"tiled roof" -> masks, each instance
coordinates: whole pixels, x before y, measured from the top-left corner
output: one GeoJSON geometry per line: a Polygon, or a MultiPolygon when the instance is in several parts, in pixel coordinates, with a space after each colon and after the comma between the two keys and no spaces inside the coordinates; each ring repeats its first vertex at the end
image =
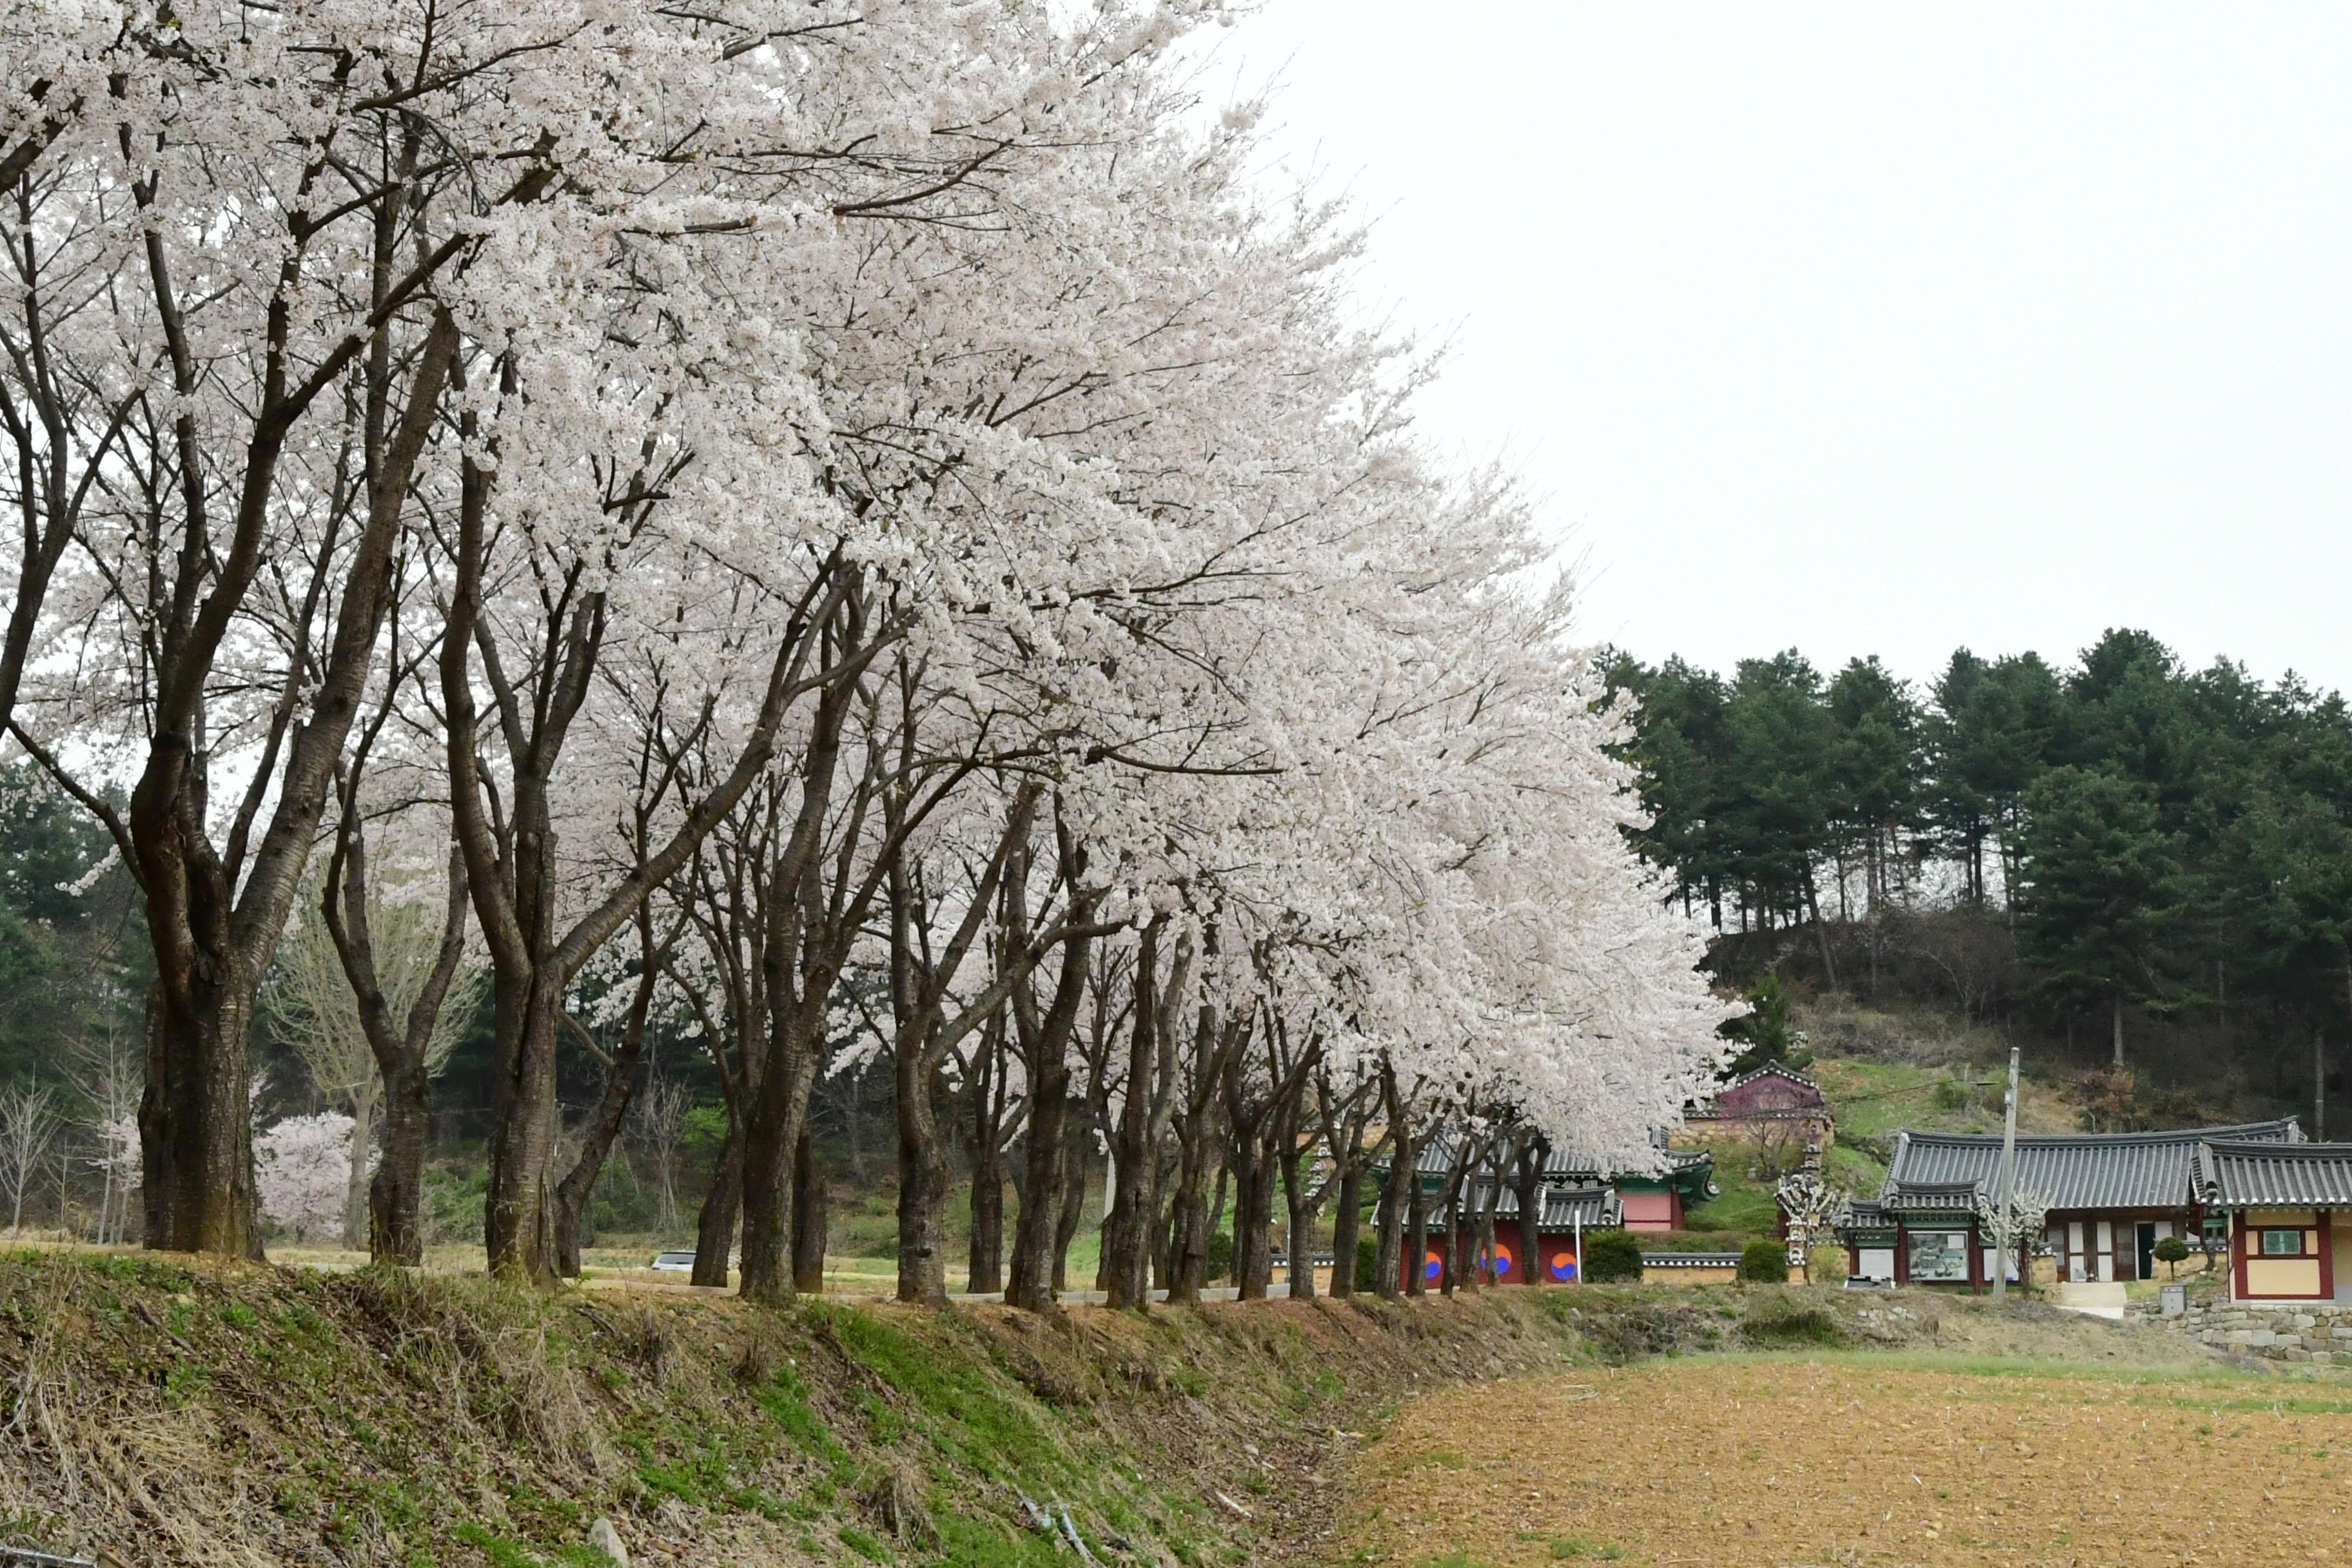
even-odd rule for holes
{"type": "Polygon", "coordinates": [[[1622,1203],[1615,1193],[1606,1188],[1586,1187],[1582,1188],[1546,1188],[1538,1232],[1569,1231],[1580,1226],[1584,1228],[1609,1228],[1622,1225],[1622,1203]]]}
{"type": "Polygon", "coordinates": [[[1715,1120],[1717,1104],[1721,1097],[1765,1078],[1779,1078],[1801,1086],[1813,1093],[1815,1103],[1775,1110],[1736,1111],[1732,1114],[1740,1120],[1759,1120],[1770,1117],[1818,1117],[1827,1113],[1827,1097],[1817,1082],[1779,1062],[1769,1062],[1717,1086],[1686,1115],[1701,1120],[1715,1120]]]}
{"type": "Polygon", "coordinates": [[[2198,1144],[2193,1157],[2197,1197],[2205,1204],[2227,1209],[2255,1207],[2352,1207],[2352,1143],[2297,1143],[2210,1140],[2198,1144]]]}
{"type": "Polygon", "coordinates": [[[1838,1218],[1837,1227],[1842,1230],[1867,1230],[1892,1229],[1897,1222],[1897,1215],[1877,1202],[1856,1200],[1846,1206],[1838,1218]]]}
{"type": "Polygon", "coordinates": [[[1712,1152],[1703,1148],[1660,1150],[1664,1156],[1664,1168],[1655,1173],[1628,1172],[1622,1168],[1608,1169],[1605,1163],[1588,1152],[1574,1152],[1556,1157],[1546,1165],[1546,1178],[1552,1181],[1612,1180],[1631,1174],[1635,1179],[1665,1179],[1704,1167],[1712,1170],[1712,1152]]]}
{"type": "MultiPolygon", "coordinates": [[[[1565,1187],[1547,1185],[1543,1190],[1538,1233],[1569,1232],[1580,1226],[1589,1229],[1613,1228],[1622,1225],[1622,1201],[1613,1190],[1601,1186],[1565,1187]]],[[[1518,1194],[1507,1185],[1496,1196],[1494,1213],[1496,1219],[1516,1220],[1519,1213],[1518,1194]]],[[[1444,1228],[1451,1216],[1444,1209],[1433,1208],[1429,1221],[1433,1229],[1444,1228]]],[[[1484,1198],[1486,1189],[1481,1184],[1470,1201],[1474,1206],[1484,1198]]]]}
{"type": "Polygon", "coordinates": [[[1973,1212],[1982,1190],[1980,1184],[1971,1181],[1945,1183],[1890,1183],[1881,1197],[1885,1209],[1907,1213],[1973,1212]]]}
{"type": "MultiPolygon", "coordinates": [[[[2178,1208],[2188,1203],[2192,1152],[2200,1142],[2221,1141],[2294,1144],[2303,1142],[2299,1124],[2292,1118],[2273,1121],[2170,1131],[2108,1134],[2019,1135],[2016,1140],[2016,1188],[2040,1195],[2053,1209],[2178,1208]]],[[[1907,1131],[1899,1133],[1882,1196],[1892,1207],[1905,1192],[1972,1184],[1990,1192],[1996,1183],[2002,1140],[1998,1134],[1966,1134],[1907,1131]]]]}
{"type": "MultiPolygon", "coordinates": [[[[1570,1152],[1549,1156],[1542,1173],[1545,1181],[1555,1184],[1611,1180],[1626,1173],[1624,1162],[1605,1162],[1588,1152],[1570,1152]]],[[[1416,1169],[1423,1177],[1450,1178],[1459,1150],[1458,1140],[1441,1134],[1426,1138],[1416,1152],[1416,1169]]],[[[1661,1175],[1671,1175],[1712,1163],[1712,1155],[1704,1149],[1659,1150],[1665,1161],[1661,1175]]],[[[1475,1173],[1481,1176],[1490,1174],[1495,1162],[1491,1156],[1475,1173]]],[[[1503,1173],[1507,1185],[1514,1179],[1515,1173],[1507,1168],[1503,1173]]],[[[1389,1167],[1384,1160],[1374,1166],[1383,1172],[1389,1167]]]]}
{"type": "Polygon", "coordinates": [[[1719,1087],[1717,1093],[1738,1088],[1769,1076],[1775,1076],[1786,1079],[1820,1092],[1820,1086],[1816,1081],[1780,1062],[1768,1062],[1754,1069],[1738,1076],[1719,1087]]]}

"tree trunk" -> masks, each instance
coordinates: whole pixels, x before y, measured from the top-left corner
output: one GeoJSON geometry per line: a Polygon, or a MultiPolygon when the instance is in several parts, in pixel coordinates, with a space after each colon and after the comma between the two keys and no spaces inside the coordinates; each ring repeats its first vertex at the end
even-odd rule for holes
{"type": "Polygon", "coordinates": [[[1328,1294],[1335,1300],[1351,1300],[1356,1292],[1354,1277],[1359,1242],[1361,1167],[1351,1160],[1341,1166],[1335,1190],[1336,1204],[1333,1231],[1333,1272],[1328,1294]]]}
{"type": "Polygon", "coordinates": [[[982,1128],[974,1142],[971,1214],[971,1230],[967,1291],[978,1294],[998,1293],[1003,1290],[1003,1175],[997,1142],[998,1129],[993,1124],[982,1128]]]}
{"type": "Polygon", "coordinates": [[[1065,1121],[1066,1147],[1063,1166],[1063,1190],[1054,1234],[1050,1274],[1051,1287],[1056,1297],[1068,1290],[1067,1255],[1083,1224],[1087,1194],[1087,1148],[1089,1129],[1083,1101],[1073,1100],[1065,1121]]]}
{"type": "Polygon", "coordinates": [[[824,1172],[814,1154],[811,1131],[804,1122],[797,1141],[793,1170],[794,1192],[793,1241],[793,1271],[796,1292],[822,1294],[828,1237],[828,1195],[824,1172]]]}
{"type": "Polygon", "coordinates": [[[1418,1150],[1414,1150],[1416,1163],[1399,1166],[1406,1185],[1406,1209],[1407,1220],[1403,1263],[1407,1295],[1419,1298],[1426,1293],[1426,1268],[1428,1228],[1428,1200],[1417,1168],[1418,1150]]]}
{"type": "Polygon", "coordinates": [[[1256,1126],[1237,1124],[1233,1128],[1229,1161],[1234,1182],[1233,1266],[1238,1299],[1244,1300],[1263,1300],[1268,1293],[1271,1273],[1269,1228],[1272,1210],[1272,1195],[1256,1126]]]}
{"type": "Polygon", "coordinates": [[[2119,991],[2114,994],[2112,1000],[2112,1060],[2115,1067],[2121,1068],[2125,1065],[2124,1004],[2119,991]]]}
{"type": "MultiPolygon", "coordinates": [[[[637,1064],[642,1055],[645,1038],[642,1011],[634,1016],[622,1047],[609,1059],[599,1101],[582,1134],[581,1148],[572,1165],[557,1184],[554,1202],[555,1268],[560,1278],[581,1278],[582,1215],[624,1123],[633,1095],[637,1064]]],[[[639,998],[649,1003],[652,986],[640,985],[639,998]]]]}
{"type": "Polygon", "coordinates": [[[1472,1196],[1468,1183],[1479,1153],[1475,1138],[1466,1131],[1460,1136],[1452,1167],[1438,1201],[1445,1216],[1447,1246],[1441,1268],[1441,1290],[1450,1300],[1475,1261],[1466,1254],[1475,1226],[1469,1214],[1472,1196]]]}
{"type": "Polygon", "coordinates": [[[1543,1172],[1548,1148],[1540,1139],[1531,1141],[1520,1152],[1517,1163],[1517,1194],[1520,1222],[1520,1283],[1530,1285],[1539,1283],[1545,1276],[1539,1257],[1543,1194],[1543,1172]]]}
{"type": "Polygon", "coordinates": [[[350,1136],[350,1167],[347,1178],[343,1221],[343,1246],[354,1251],[367,1245],[370,1231],[368,1157],[373,1144],[375,1093],[364,1091],[355,1096],[352,1104],[352,1125],[350,1136]]]}
{"type": "MultiPolygon", "coordinates": [[[[142,1189],[150,1247],[261,1259],[263,1256],[253,1172],[248,1046],[254,986],[233,980],[223,985],[196,981],[192,962],[176,978],[160,978],[152,994],[148,1073],[139,1117],[142,1147],[142,1189]]],[[[212,961],[236,969],[232,956],[212,961]]]]}
{"type": "Polygon", "coordinates": [[[1008,1081],[1001,1014],[984,1028],[975,1053],[973,1077],[970,1091],[971,1117],[970,1142],[971,1181],[969,1240],[966,1292],[976,1294],[998,1293],[1003,1288],[1004,1174],[1002,1161],[1008,1081]]]}
{"type": "Polygon", "coordinates": [[[794,1221],[793,1164],[807,1119],[809,1097],[816,1065],[814,1043],[807,1039],[798,1008],[786,1005],[775,1018],[756,1085],[751,1087],[743,1132],[740,1291],[747,1299],[775,1304],[791,1300],[794,1288],[789,1258],[794,1221]]]}
{"type": "MultiPolygon", "coordinates": [[[[1304,1161],[1297,1133],[1295,1110],[1283,1131],[1279,1159],[1286,1203],[1289,1297],[1295,1300],[1313,1300],[1315,1293],[1311,1244],[1315,1207],[1302,1171],[1304,1161]]],[[[1339,1267],[1336,1253],[1334,1260],[1335,1279],[1339,1267]]]]}
{"type": "Polygon", "coordinates": [[[1812,869],[1809,864],[1805,870],[1804,891],[1810,908],[1828,988],[1833,992],[1839,989],[1839,982],[1825,923],[1822,917],[1812,869]]]}
{"type": "Polygon", "coordinates": [[[520,983],[502,973],[494,978],[494,1027],[498,1043],[492,1096],[485,1237],[490,1272],[550,1286],[556,1277],[557,1235],[555,1194],[551,1171],[560,1132],[556,1084],[557,1030],[562,1006],[560,980],[541,969],[520,983]]]}
{"type": "Polygon", "coordinates": [[[1151,1086],[1158,1056],[1158,944],[1165,919],[1155,919],[1147,926],[1139,941],[1132,985],[1134,1017],[1129,1039],[1124,1102],[1115,1131],[1112,1163],[1116,1186],[1104,1228],[1102,1257],[1107,1304],[1114,1308],[1138,1308],[1148,1301],[1147,1267],[1151,1215],[1150,1193],[1157,1165],[1150,1136],[1151,1086]]]}
{"type": "Polygon", "coordinates": [[[1383,1300],[1395,1300],[1403,1291],[1406,1194],[1416,1172],[1419,1153],[1410,1125],[1410,1110],[1399,1092],[1392,1069],[1384,1063],[1381,1079],[1384,1110],[1391,1133],[1391,1156],[1389,1179],[1382,1185],[1377,1217],[1376,1290],[1383,1300]]]}
{"type": "Polygon", "coordinates": [[[729,1282],[730,1255],[733,1250],[741,1207],[744,1163],[743,1141],[732,1117],[714,1163],[711,1184],[698,1212],[696,1256],[689,1283],[697,1286],[724,1288],[729,1282]]]}
{"type": "MultiPolygon", "coordinates": [[[[899,1180],[898,1206],[898,1245],[897,1299],[904,1302],[943,1305],[946,1300],[944,1218],[950,1175],[940,1139],[929,1075],[924,1071],[919,1045],[894,1052],[898,1104],[897,1119],[899,1180]]],[[[1027,1221],[1029,1205],[1024,1204],[1023,1220],[1027,1221]]],[[[1051,1184],[1042,1190],[1054,1193],[1058,1187],[1051,1184]]],[[[1033,1108],[1033,1138],[1037,1111],[1033,1108]]]]}
{"type": "Polygon", "coordinates": [[[423,1263],[424,1166],[429,1131],[428,1079],[421,1060],[403,1064],[403,1070],[387,1078],[383,1092],[383,1131],[378,1165],[368,1188],[369,1245],[373,1262],[417,1268],[423,1263]]]}
{"type": "Polygon", "coordinates": [[[1475,1206],[1471,1254],[1472,1267],[1466,1275],[1471,1288],[1475,1289],[1500,1283],[1495,1251],[1495,1219],[1501,1189],[1500,1172],[1497,1168],[1495,1180],[1486,1184],[1475,1206]]]}
{"type": "Polygon", "coordinates": [[[1179,1137],[1176,1184],[1170,1206],[1168,1300],[1170,1304],[1199,1304],[1205,1279],[1208,1241],[1210,1232],[1209,1198],[1211,1148],[1206,1128],[1187,1126],[1179,1137]]]}
{"type": "Polygon", "coordinates": [[[1067,1150],[1068,1077],[1066,1066],[1048,1066],[1045,1071],[1032,1078],[1022,1203],[1015,1223],[1015,1237],[1005,1295],[1007,1302],[1033,1310],[1049,1310],[1054,1305],[1052,1277],[1055,1239],[1060,1222],[1067,1150]]]}

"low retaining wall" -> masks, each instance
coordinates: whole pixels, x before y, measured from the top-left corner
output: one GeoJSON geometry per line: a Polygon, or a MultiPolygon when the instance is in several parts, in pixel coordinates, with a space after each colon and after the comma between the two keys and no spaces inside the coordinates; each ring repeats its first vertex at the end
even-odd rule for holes
{"type": "Polygon", "coordinates": [[[2165,1321],[2205,1344],[2225,1351],[2290,1362],[2352,1366],[2352,1305],[2319,1303],[2235,1303],[2218,1300],[2191,1303],[2182,1317],[2165,1321]]]}
{"type": "Polygon", "coordinates": [[[1739,1254],[1736,1252],[1643,1252],[1643,1284],[1667,1283],[1686,1285],[1736,1282],[1739,1254]]]}

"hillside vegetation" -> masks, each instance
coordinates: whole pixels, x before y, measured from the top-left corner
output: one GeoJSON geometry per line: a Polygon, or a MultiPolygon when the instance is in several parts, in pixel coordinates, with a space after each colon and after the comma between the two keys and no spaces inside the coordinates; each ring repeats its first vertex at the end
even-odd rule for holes
{"type": "MultiPolygon", "coordinates": [[[[2008,1050],[1997,1030],[1925,1004],[1871,1006],[1841,995],[1797,1000],[1791,1016],[1813,1055],[1803,1071],[1822,1087],[1836,1121],[1835,1137],[1823,1160],[1830,1183],[1857,1196],[1874,1195],[1884,1183],[1895,1133],[1905,1129],[1978,1133],[2000,1131],[2008,1050]]],[[[1781,1170],[1799,1152],[1786,1147],[1764,1148],[1734,1135],[1714,1144],[1718,1195],[1690,1211],[1685,1232],[1662,1239],[1657,1245],[1734,1250],[1747,1239],[1776,1233],[1775,1185],[1781,1170]]],[[[2107,1086],[2105,1076],[2044,1060],[2029,1065],[2020,1080],[2019,1130],[2027,1133],[2078,1131],[2107,1086]]]]}
{"type": "Polygon", "coordinates": [[[1743,660],[1721,675],[1673,658],[1654,668],[1622,658],[1612,679],[1640,700],[1632,753],[1652,819],[1636,838],[1685,908],[1712,925],[1711,973],[1743,985],[1768,970],[1822,992],[1937,1005],[1969,1021],[1994,1023],[2035,1062],[2085,1068],[2109,1061],[2146,1071],[2145,1093],[2170,1096],[2180,1117],[2272,1101],[2308,1110],[2315,1066],[2340,1090],[2344,1043],[2352,1033],[2352,706],[2292,676],[2266,683],[2226,658],[2195,669],[2147,631],[2116,628],[2065,663],[2025,653],[1989,659],[1961,647],[1931,681],[1900,679],[1875,658],[1819,670],[1793,648],[1743,660]]]}

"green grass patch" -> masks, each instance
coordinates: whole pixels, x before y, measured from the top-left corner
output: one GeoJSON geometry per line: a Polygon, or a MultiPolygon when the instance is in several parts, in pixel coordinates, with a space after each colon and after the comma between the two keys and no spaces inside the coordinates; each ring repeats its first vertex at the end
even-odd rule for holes
{"type": "Polygon", "coordinates": [[[878,1539],[853,1527],[844,1526],[838,1531],[839,1539],[855,1552],[867,1561],[878,1563],[889,1563],[894,1560],[891,1552],[878,1539]]]}

